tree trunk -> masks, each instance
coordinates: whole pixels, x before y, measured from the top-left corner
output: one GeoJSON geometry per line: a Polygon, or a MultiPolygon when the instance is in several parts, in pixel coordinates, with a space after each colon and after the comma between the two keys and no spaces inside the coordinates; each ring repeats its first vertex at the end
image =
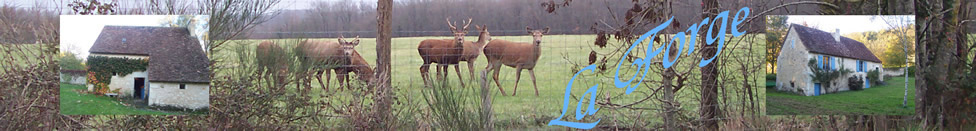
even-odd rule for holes
{"type": "MultiPolygon", "coordinates": [[[[718,72],[716,64],[720,59],[716,59],[701,69],[701,76],[702,84],[701,99],[699,113],[699,119],[701,122],[700,129],[705,130],[718,130],[718,120],[716,117],[719,112],[719,108],[717,98],[718,98],[717,81],[718,72]]],[[[715,17],[718,13],[718,4],[717,0],[704,0],[703,12],[708,12],[702,15],[702,19],[715,17]]],[[[710,45],[704,45],[701,53],[703,58],[709,58],[717,52],[717,44],[712,44],[710,45]]],[[[717,33],[720,37],[724,37],[725,33],[721,32],[722,33],[717,33]]],[[[705,43],[705,39],[700,39],[701,43],[705,43]]],[[[707,37],[707,35],[698,35],[703,37],[707,37]]],[[[706,31],[702,33],[711,33],[706,31]]],[[[709,24],[715,24],[714,22],[709,24]]],[[[727,24],[726,22],[721,24],[727,24]]]]}
{"type": "MultiPolygon", "coordinates": [[[[672,81],[676,74],[672,68],[667,68],[662,75],[663,90],[664,96],[662,104],[664,107],[663,113],[665,125],[664,130],[677,130],[677,127],[675,123],[674,116],[676,110],[674,106],[674,93],[672,81]]],[[[680,54],[676,51],[671,51],[675,54],[680,54]]],[[[671,49],[676,49],[675,47],[671,49]]]]}
{"type": "Polygon", "coordinates": [[[379,0],[377,3],[377,20],[378,28],[376,41],[377,59],[377,78],[374,78],[373,85],[377,85],[378,93],[375,97],[378,97],[373,111],[374,125],[381,127],[375,127],[373,128],[385,129],[388,127],[392,127],[391,122],[392,117],[391,112],[392,99],[393,93],[390,85],[391,81],[390,77],[391,61],[391,52],[392,30],[392,17],[393,5],[392,0],[379,0]]]}
{"type": "MultiPolygon", "coordinates": [[[[909,87],[908,89],[909,84],[908,83],[909,75],[907,71],[910,67],[906,66],[904,69],[905,78],[904,79],[904,90],[903,103],[903,107],[907,108],[907,98],[909,87]]],[[[906,58],[908,57],[907,53],[908,53],[906,50],[905,55],[906,53],[906,58]]]]}
{"type": "Polygon", "coordinates": [[[916,104],[916,115],[921,121],[921,125],[923,129],[944,129],[946,126],[946,117],[950,117],[945,109],[944,95],[947,95],[946,89],[950,87],[949,82],[955,73],[949,72],[957,71],[958,67],[953,65],[955,58],[953,54],[955,46],[948,33],[954,33],[955,14],[939,14],[944,10],[952,8],[952,1],[916,1],[917,7],[932,7],[931,11],[922,10],[918,10],[916,17],[917,23],[916,27],[920,30],[917,41],[916,52],[917,71],[916,72],[916,96],[918,100],[916,104]]]}

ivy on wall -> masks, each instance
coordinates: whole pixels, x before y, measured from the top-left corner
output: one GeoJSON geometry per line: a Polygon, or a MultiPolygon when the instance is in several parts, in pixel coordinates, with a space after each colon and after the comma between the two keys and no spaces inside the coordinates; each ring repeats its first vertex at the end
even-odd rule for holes
{"type": "Polygon", "coordinates": [[[124,76],[132,73],[138,71],[146,71],[148,64],[149,59],[139,59],[121,58],[101,56],[89,56],[86,64],[88,67],[87,72],[88,70],[88,83],[94,85],[95,92],[98,94],[103,94],[110,91],[108,86],[111,82],[111,77],[114,75],[124,76]]]}

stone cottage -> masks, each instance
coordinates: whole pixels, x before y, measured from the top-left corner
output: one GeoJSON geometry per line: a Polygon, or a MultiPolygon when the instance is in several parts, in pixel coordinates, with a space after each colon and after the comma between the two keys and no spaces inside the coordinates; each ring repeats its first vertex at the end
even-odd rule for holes
{"type": "MultiPolygon", "coordinates": [[[[833,32],[827,32],[812,28],[796,24],[791,24],[787,34],[783,42],[777,63],[776,86],[776,90],[793,92],[808,96],[814,96],[829,93],[849,90],[848,83],[848,78],[854,76],[866,81],[864,83],[864,88],[870,88],[870,83],[866,80],[867,72],[874,70],[882,71],[882,65],[880,60],[862,43],[846,37],[840,36],[838,28],[833,32]],[[829,90],[822,88],[825,86],[820,83],[814,82],[811,76],[813,73],[808,64],[811,59],[816,59],[817,68],[831,70],[850,69],[852,73],[837,78],[832,81],[829,90]]],[[[883,75],[878,77],[883,80],[883,75]]]]}
{"type": "MultiPolygon", "coordinates": [[[[89,49],[90,54],[89,58],[96,57],[124,58],[144,60],[148,59],[148,64],[143,71],[135,71],[127,74],[115,73],[111,75],[111,81],[107,86],[112,90],[119,90],[118,96],[145,100],[148,105],[189,109],[205,109],[209,107],[209,61],[197,39],[190,35],[188,28],[176,27],[123,26],[105,26],[100,33],[93,46],[89,49]]],[[[91,69],[100,67],[88,67],[91,69]]],[[[92,87],[91,82],[87,86],[92,87]]]]}

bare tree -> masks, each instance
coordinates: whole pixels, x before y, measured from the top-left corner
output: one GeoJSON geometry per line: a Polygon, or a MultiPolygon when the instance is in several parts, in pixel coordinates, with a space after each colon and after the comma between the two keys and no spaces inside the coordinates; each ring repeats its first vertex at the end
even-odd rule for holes
{"type": "MultiPolygon", "coordinates": [[[[906,59],[910,58],[909,53],[911,49],[915,43],[910,40],[915,36],[909,33],[914,33],[914,29],[910,27],[914,25],[915,21],[913,17],[907,16],[884,16],[880,18],[889,26],[889,30],[893,31],[897,38],[898,43],[895,43],[901,48],[905,55],[906,59]]],[[[903,100],[903,107],[907,107],[908,97],[908,81],[909,75],[906,69],[912,67],[906,66],[905,78],[904,82],[905,82],[904,88],[905,88],[903,100]]]]}

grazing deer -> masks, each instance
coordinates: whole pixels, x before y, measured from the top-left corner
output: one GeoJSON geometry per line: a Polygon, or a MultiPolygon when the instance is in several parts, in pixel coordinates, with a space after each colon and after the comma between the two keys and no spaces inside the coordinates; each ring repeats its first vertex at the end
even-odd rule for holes
{"type": "Polygon", "coordinates": [[[351,64],[342,66],[336,69],[336,73],[338,74],[340,85],[345,84],[348,89],[350,86],[346,80],[352,80],[347,77],[350,72],[356,73],[360,81],[371,82],[373,79],[373,75],[374,73],[371,67],[368,63],[357,51],[353,51],[352,55],[350,57],[349,55],[350,63],[351,64]]]}
{"type": "Polygon", "coordinates": [[[513,96],[516,95],[519,80],[522,69],[527,69],[530,73],[537,97],[539,96],[534,73],[534,67],[536,66],[537,62],[541,55],[541,49],[540,45],[542,42],[543,35],[548,33],[549,29],[548,27],[541,30],[534,30],[527,26],[526,29],[529,34],[532,35],[533,39],[532,43],[518,42],[513,42],[502,40],[493,40],[485,47],[484,52],[489,63],[486,69],[489,72],[494,71],[493,78],[494,81],[504,96],[505,93],[499,82],[498,77],[501,65],[503,64],[507,66],[516,68],[516,82],[515,87],[513,90],[513,96]]]}
{"type": "MultiPolygon", "coordinates": [[[[481,54],[485,47],[491,39],[490,33],[488,31],[486,25],[479,26],[475,25],[476,29],[479,30],[479,36],[478,40],[474,42],[470,41],[465,41],[463,46],[463,53],[461,57],[460,61],[465,61],[468,65],[470,75],[469,79],[474,80],[474,76],[475,72],[474,67],[474,63],[481,54]]],[[[456,72],[459,74],[462,72],[456,72]]]]}
{"type": "Polygon", "coordinates": [[[348,65],[350,62],[350,57],[355,51],[354,47],[359,44],[359,39],[358,35],[353,41],[345,41],[341,35],[337,42],[309,41],[304,41],[300,43],[296,49],[302,63],[303,68],[307,69],[312,65],[311,69],[317,72],[316,77],[319,83],[324,89],[328,90],[330,84],[328,81],[331,77],[331,72],[344,65],[348,65]],[[326,81],[323,86],[322,77],[323,72],[326,73],[326,81]]]}
{"type": "MultiPolygon", "coordinates": [[[[455,38],[451,40],[433,39],[428,39],[421,42],[418,47],[418,51],[424,62],[424,63],[420,68],[421,75],[424,80],[425,85],[431,85],[428,83],[429,77],[429,67],[431,63],[438,63],[437,72],[438,78],[445,78],[447,75],[447,65],[455,65],[455,71],[460,72],[458,65],[464,50],[464,37],[471,22],[469,18],[467,22],[463,22],[464,26],[459,29],[447,18],[446,20],[455,38]]],[[[460,85],[464,86],[463,80],[460,85]]],[[[459,79],[462,77],[458,74],[459,79]]]]}
{"type": "Polygon", "coordinates": [[[289,64],[290,62],[284,49],[275,43],[270,41],[263,41],[258,45],[256,50],[257,60],[259,71],[259,77],[262,77],[266,74],[273,76],[276,85],[284,85],[284,78],[287,77],[287,73],[289,70],[289,64]]]}

